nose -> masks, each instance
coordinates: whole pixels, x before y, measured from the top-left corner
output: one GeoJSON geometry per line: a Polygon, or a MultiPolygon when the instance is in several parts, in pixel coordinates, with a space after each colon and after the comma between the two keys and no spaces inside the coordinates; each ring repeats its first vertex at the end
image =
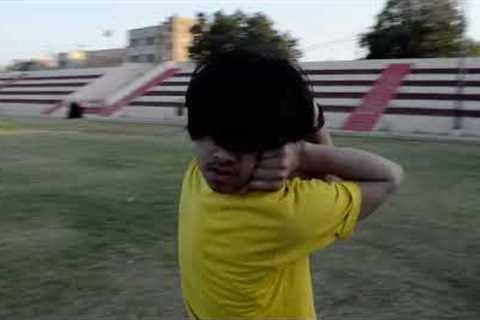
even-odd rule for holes
{"type": "Polygon", "coordinates": [[[235,162],[236,161],[236,157],[234,153],[228,151],[223,149],[224,148],[216,148],[216,149],[213,154],[213,157],[217,163],[222,164],[231,164],[235,162]]]}

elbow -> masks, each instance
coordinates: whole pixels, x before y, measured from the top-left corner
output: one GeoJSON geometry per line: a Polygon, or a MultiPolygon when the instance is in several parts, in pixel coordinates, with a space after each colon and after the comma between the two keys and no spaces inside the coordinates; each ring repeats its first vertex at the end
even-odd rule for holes
{"type": "Polygon", "coordinates": [[[400,165],[396,164],[392,169],[390,174],[389,185],[389,192],[392,193],[396,191],[399,188],[403,181],[404,177],[404,171],[402,167],[400,165]]]}

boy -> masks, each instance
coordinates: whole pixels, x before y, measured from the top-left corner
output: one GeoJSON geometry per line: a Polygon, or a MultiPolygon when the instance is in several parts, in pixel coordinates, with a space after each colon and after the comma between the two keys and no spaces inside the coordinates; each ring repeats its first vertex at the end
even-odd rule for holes
{"type": "Polygon", "coordinates": [[[195,157],[185,174],[179,208],[179,260],[184,300],[190,317],[196,319],[315,319],[309,262],[309,256],[313,251],[324,248],[337,239],[346,239],[350,237],[357,221],[368,216],[396,189],[402,178],[402,170],[400,166],[379,156],[364,151],[311,144],[303,141],[316,133],[313,97],[301,73],[285,60],[265,57],[251,53],[228,53],[198,67],[194,73],[187,92],[188,130],[194,144],[195,157]],[[325,175],[334,175],[345,181],[329,182],[321,180],[325,175]]]}

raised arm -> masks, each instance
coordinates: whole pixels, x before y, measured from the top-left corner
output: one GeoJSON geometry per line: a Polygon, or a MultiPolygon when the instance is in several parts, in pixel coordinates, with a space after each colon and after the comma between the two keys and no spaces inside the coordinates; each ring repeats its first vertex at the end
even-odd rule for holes
{"type": "Polygon", "coordinates": [[[306,141],[311,143],[324,145],[333,146],[333,141],[330,134],[329,130],[325,127],[321,127],[323,128],[318,129],[314,134],[309,137],[307,137],[306,141]]]}
{"type": "Polygon", "coordinates": [[[398,188],[403,178],[403,169],[397,164],[378,155],[365,151],[349,148],[340,148],[304,143],[299,148],[299,159],[298,164],[301,172],[305,172],[308,176],[321,178],[329,174],[337,176],[345,180],[354,181],[359,185],[362,196],[362,202],[360,218],[364,218],[372,213],[387,199],[390,194],[398,188]]]}

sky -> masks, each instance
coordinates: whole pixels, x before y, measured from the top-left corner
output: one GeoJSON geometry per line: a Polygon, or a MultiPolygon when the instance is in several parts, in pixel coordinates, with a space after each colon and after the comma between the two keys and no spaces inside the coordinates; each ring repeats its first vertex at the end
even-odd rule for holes
{"type": "MultiPolygon", "coordinates": [[[[362,57],[366,52],[357,45],[358,34],[366,31],[374,24],[376,15],[382,10],[386,0],[268,0],[221,1],[201,0],[177,1],[158,0],[154,1],[140,0],[77,0],[23,1],[0,0],[0,66],[8,64],[12,59],[22,59],[52,57],[55,53],[81,49],[88,50],[127,46],[127,29],[159,24],[173,14],[185,17],[193,17],[199,12],[210,14],[222,9],[225,13],[231,13],[238,9],[248,13],[261,12],[270,17],[278,30],[288,32],[299,40],[299,47],[304,52],[303,61],[327,60],[349,60],[362,57]],[[110,30],[114,33],[108,38],[103,36],[104,30],[110,30]]],[[[480,19],[474,19],[480,15],[480,0],[467,0],[466,11],[468,25],[467,36],[480,40],[480,19]]]]}

